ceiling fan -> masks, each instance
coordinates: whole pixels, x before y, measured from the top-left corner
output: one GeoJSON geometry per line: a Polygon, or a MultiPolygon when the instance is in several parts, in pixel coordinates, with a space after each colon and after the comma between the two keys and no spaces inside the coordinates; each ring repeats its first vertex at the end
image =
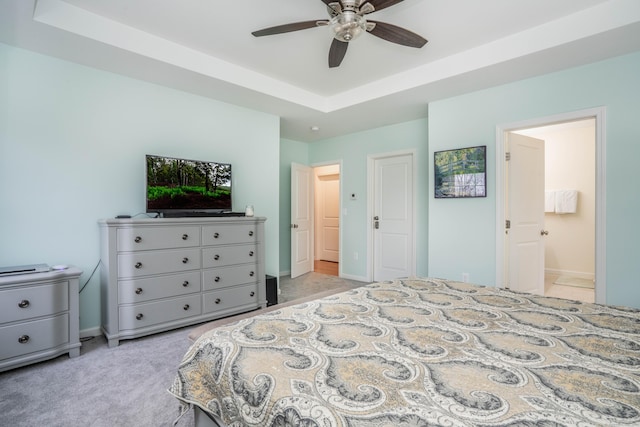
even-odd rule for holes
{"type": "Polygon", "coordinates": [[[254,36],[258,37],[284,33],[322,26],[329,26],[333,29],[334,38],[330,47],[328,60],[330,68],[339,67],[347,51],[348,43],[360,35],[365,31],[378,37],[393,43],[416,48],[422,48],[428,41],[419,35],[400,27],[383,22],[365,19],[365,15],[394,5],[404,0],[320,0],[326,4],[330,19],[298,22],[271,27],[252,32],[254,36]]]}

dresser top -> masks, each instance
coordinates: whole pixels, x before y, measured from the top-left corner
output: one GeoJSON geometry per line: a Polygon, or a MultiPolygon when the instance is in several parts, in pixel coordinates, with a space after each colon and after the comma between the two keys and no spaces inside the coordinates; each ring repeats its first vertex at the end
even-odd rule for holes
{"type": "Polygon", "coordinates": [[[231,224],[236,223],[256,223],[265,222],[267,218],[261,217],[236,217],[231,216],[227,217],[192,217],[170,218],[132,218],[118,219],[114,218],[108,219],[100,219],[98,222],[100,226],[104,226],[151,225],[168,225],[172,224],[195,225],[201,225],[227,223],[231,224]]]}
{"type": "Polygon", "coordinates": [[[60,270],[52,270],[44,272],[7,275],[0,276],[0,286],[9,285],[14,285],[24,283],[28,283],[43,282],[62,279],[77,278],[82,274],[82,270],[73,266],[69,266],[68,268],[60,270]]]}

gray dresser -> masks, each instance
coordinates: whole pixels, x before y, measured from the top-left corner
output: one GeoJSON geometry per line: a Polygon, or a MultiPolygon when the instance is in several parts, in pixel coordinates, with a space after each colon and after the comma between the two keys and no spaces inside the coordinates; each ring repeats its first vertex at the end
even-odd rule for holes
{"type": "Polygon", "coordinates": [[[53,358],[66,353],[71,357],[79,356],[81,344],[79,340],[79,276],[83,272],[74,266],[63,270],[5,276],[0,278],[0,371],[6,370],[53,358]]]}
{"type": "Polygon", "coordinates": [[[264,218],[252,217],[213,217],[205,218],[110,219],[99,221],[101,236],[101,286],[102,328],[110,347],[118,345],[119,340],[134,338],[252,310],[266,306],[266,292],[264,258],[264,218]]]}

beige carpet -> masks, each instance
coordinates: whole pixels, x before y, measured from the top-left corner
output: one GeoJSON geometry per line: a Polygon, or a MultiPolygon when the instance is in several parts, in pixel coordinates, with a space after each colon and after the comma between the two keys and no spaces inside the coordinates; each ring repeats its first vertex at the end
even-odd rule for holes
{"type": "MultiPolygon", "coordinates": [[[[136,339],[121,341],[119,347],[109,348],[103,335],[87,340],[83,340],[80,357],[70,359],[66,354],[51,360],[0,373],[0,426],[23,427],[43,426],[52,427],[181,427],[194,426],[193,411],[188,412],[174,424],[179,415],[180,403],[166,391],[175,377],[179,364],[192,342],[187,338],[196,326],[189,326],[136,339]]],[[[287,304],[292,304],[346,290],[365,284],[312,273],[298,279],[283,278],[283,303],[263,309],[278,309],[287,304]]],[[[229,322],[239,318],[230,317],[224,321],[229,322]]]]}
{"type": "Polygon", "coordinates": [[[559,285],[572,286],[576,287],[589,288],[594,288],[594,281],[590,279],[586,279],[582,278],[563,275],[560,275],[554,282],[554,284],[559,285]]]}

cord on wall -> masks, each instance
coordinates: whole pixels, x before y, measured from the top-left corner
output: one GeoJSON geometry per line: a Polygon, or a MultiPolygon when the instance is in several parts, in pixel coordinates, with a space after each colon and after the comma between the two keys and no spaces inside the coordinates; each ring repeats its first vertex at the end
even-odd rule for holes
{"type": "Polygon", "coordinates": [[[92,272],[90,276],[85,282],[82,286],[79,291],[80,294],[87,285],[92,278],[96,271],[100,265],[101,264],[101,260],[99,260],[92,272]]]}

